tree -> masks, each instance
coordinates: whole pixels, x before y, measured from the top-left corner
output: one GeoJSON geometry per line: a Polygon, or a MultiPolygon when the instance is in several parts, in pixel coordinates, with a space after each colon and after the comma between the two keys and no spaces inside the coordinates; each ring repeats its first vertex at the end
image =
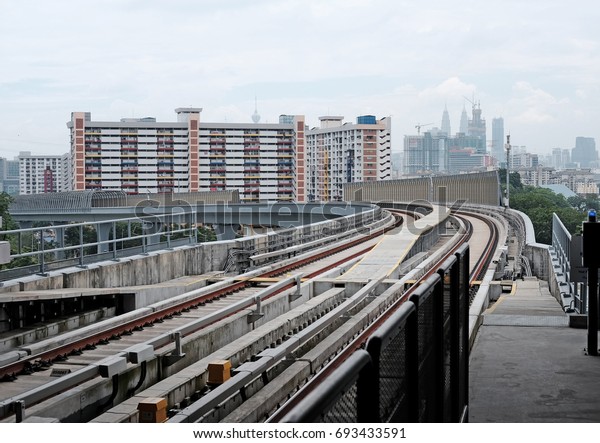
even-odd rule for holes
{"type": "Polygon", "coordinates": [[[525,186],[520,189],[516,188],[513,190],[511,186],[510,208],[524,212],[531,219],[536,235],[536,240],[541,243],[548,244],[552,244],[552,214],[556,213],[571,234],[575,234],[581,226],[581,222],[585,219],[585,213],[578,208],[574,208],[564,196],[555,193],[548,189],[529,186],[525,186]]]}
{"type": "Polygon", "coordinates": [[[567,200],[572,207],[580,211],[584,211],[586,212],[591,209],[600,209],[600,201],[597,195],[591,194],[585,194],[585,196],[576,195],[568,198],[567,200]]]}
{"type": "Polygon", "coordinates": [[[2,218],[2,230],[11,230],[18,229],[18,225],[12,218],[10,214],[9,209],[10,204],[14,201],[14,198],[5,192],[1,192],[0,195],[0,215],[2,218]]]}

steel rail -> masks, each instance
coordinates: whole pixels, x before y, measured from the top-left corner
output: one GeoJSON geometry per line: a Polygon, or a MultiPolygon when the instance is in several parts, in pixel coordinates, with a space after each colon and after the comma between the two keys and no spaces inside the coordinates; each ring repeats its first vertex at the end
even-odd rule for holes
{"type": "MultiPolygon", "coordinates": [[[[121,322],[105,329],[60,345],[52,349],[45,350],[37,354],[27,356],[0,368],[0,379],[11,379],[36,367],[49,365],[57,359],[62,359],[74,352],[79,352],[104,341],[126,334],[132,334],[136,330],[169,318],[182,312],[221,297],[243,289],[252,284],[252,278],[271,277],[280,275],[362,243],[381,235],[399,224],[401,220],[396,216],[392,226],[382,227],[367,235],[362,235],[355,239],[347,240],[335,247],[322,248],[317,252],[311,251],[289,260],[284,261],[283,265],[264,271],[259,269],[246,274],[248,280],[237,278],[215,284],[218,288],[209,289],[203,288],[187,294],[203,292],[197,297],[192,297],[127,321],[121,322]]],[[[329,270],[370,250],[372,246],[360,251],[351,256],[337,261],[309,275],[313,277],[329,270]]],[[[292,287],[291,283],[270,296],[274,296],[292,287]]],[[[183,298],[184,294],[177,298],[183,298]]]]}
{"type": "MultiPolygon", "coordinates": [[[[419,284],[435,273],[440,266],[471,238],[473,231],[472,224],[467,222],[461,216],[455,216],[462,220],[465,230],[465,234],[444,256],[439,259],[409,288],[376,319],[368,326],[346,347],[337,354],[327,366],[313,376],[307,384],[278,409],[268,418],[267,422],[277,422],[281,419],[307,395],[314,390],[357,350],[363,348],[371,335],[407,300],[408,300],[419,284]]],[[[488,241],[486,251],[484,255],[490,257],[489,248],[495,247],[497,241],[493,242],[488,241]]],[[[490,237],[497,237],[497,233],[493,228],[490,237]]],[[[473,282],[472,277],[469,282],[473,282]]]]}

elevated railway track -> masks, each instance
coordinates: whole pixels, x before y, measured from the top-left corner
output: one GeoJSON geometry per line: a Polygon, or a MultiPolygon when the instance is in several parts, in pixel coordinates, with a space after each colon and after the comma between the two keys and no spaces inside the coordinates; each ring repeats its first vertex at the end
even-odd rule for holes
{"type": "MultiPolygon", "coordinates": [[[[411,252],[394,275],[364,281],[344,280],[344,274],[361,262],[368,253],[386,241],[408,215],[393,210],[395,220],[375,232],[308,252],[276,251],[277,264],[262,266],[242,275],[214,277],[208,286],[105,322],[105,328],[93,327],[68,333],[62,337],[31,344],[28,349],[14,350],[0,369],[5,394],[0,401],[0,413],[3,420],[52,418],[57,421],[88,422],[137,421],[136,405],[151,392],[162,392],[169,402],[169,422],[210,421],[277,421],[307,393],[309,385],[315,386],[354,352],[364,347],[369,335],[408,299],[416,288],[473,235],[473,223],[488,226],[485,244],[476,262],[470,265],[470,282],[477,282],[487,267],[498,241],[495,223],[473,214],[457,214],[443,219],[445,233],[433,239],[428,251],[417,251],[410,241],[411,252]],[[231,378],[220,384],[210,382],[207,369],[213,361],[230,361],[233,370],[231,378]],[[89,393],[83,403],[80,394],[82,389],[89,393]]],[[[437,223],[415,234],[419,237],[437,228],[437,223]]],[[[267,257],[256,257],[258,263],[267,257]]]]}

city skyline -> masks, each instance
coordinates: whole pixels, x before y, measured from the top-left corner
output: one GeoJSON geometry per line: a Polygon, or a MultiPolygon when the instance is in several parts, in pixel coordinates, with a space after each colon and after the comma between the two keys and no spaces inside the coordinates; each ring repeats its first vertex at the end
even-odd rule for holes
{"type": "Polygon", "coordinates": [[[263,123],[276,123],[280,114],[304,114],[309,127],[318,127],[320,115],[343,115],[346,122],[358,115],[392,116],[392,151],[401,152],[404,135],[417,134],[416,125],[433,123],[422,130],[441,126],[443,109],[447,107],[452,131],[457,131],[463,106],[471,118],[472,100],[480,105],[487,127],[487,138],[491,140],[491,119],[503,117],[505,134],[511,134],[511,142],[539,154],[550,154],[553,148],[574,148],[576,137],[600,138],[599,121],[600,88],[596,80],[600,74],[600,34],[589,11],[595,5],[589,0],[567,9],[562,1],[526,2],[509,1],[475,8],[470,1],[431,1],[427,7],[402,1],[326,1],[195,2],[182,0],[166,4],[156,1],[88,1],[85,10],[68,1],[6,4],[0,19],[2,68],[0,78],[0,157],[13,158],[21,151],[59,155],[69,151],[67,122],[72,111],[92,112],[98,120],[112,121],[125,117],[154,117],[159,121],[169,121],[173,109],[182,106],[203,107],[201,122],[250,122],[256,109],[263,123]]]}

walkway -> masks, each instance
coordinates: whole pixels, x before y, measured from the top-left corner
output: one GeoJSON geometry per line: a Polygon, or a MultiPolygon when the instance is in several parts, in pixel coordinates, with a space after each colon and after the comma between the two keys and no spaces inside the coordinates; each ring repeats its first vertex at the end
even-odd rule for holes
{"type": "Polygon", "coordinates": [[[586,355],[587,329],[569,328],[569,317],[548,291],[546,283],[533,278],[517,281],[513,293],[504,295],[484,313],[484,319],[474,343],[470,359],[470,389],[469,422],[476,423],[600,423],[600,357],[586,355]]]}

